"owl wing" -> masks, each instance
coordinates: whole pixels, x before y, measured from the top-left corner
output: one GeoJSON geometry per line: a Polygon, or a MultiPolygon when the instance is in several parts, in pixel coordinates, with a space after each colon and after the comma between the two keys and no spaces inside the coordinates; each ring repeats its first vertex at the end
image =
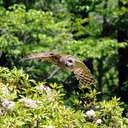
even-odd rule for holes
{"type": "Polygon", "coordinates": [[[92,86],[90,85],[95,85],[95,81],[90,71],[86,65],[82,62],[78,60],[76,60],[74,66],[71,67],[71,71],[75,74],[76,78],[80,81],[80,83],[88,87],[92,86]]]}
{"type": "Polygon", "coordinates": [[[23,58],[25,60],[36,59],[45,58],[47,56],[43,53],[38,53],[40,54],[32,54],[23,58]]]}
{"type": "Polygon", "coordinates": [[[44,59],[44,61],[50,61],[50,57],[58,57],[59,59],[60,55],[58,52],[45,52],[43,53],[32,54],[23,58],[24,60],[37,59],[44,59]]]}

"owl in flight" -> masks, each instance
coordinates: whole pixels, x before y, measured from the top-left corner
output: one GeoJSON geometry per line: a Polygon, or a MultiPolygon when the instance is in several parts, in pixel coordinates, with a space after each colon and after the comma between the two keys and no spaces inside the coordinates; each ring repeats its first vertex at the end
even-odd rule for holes
{"type": "Polygon", "coordinates": [[[68,69],[75,74],[76,77],[79,82],[84,85],[88,88],[90,88],[91,85],[95,85],[95,81],[90,71],[83,62],[76,59],[71,55],[61,54],[57,52],[44,52],[46,53],[33,54],[24,58],[24,60],[35,59],[43,59],[44,62],[48,62],[52,63],[57,66],[61,68],[68,69]]]}

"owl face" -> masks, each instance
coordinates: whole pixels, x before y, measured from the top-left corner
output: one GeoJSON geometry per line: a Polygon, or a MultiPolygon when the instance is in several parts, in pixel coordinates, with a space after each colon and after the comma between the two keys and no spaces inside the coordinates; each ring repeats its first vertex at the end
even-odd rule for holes
{"type": "Polygon", "coordinates": [[[65,59],[65,65],[69,67],[71,67],[75,64],[75,60],[74,57],[70,56],[66,56],[68,57],[65,59]]]}

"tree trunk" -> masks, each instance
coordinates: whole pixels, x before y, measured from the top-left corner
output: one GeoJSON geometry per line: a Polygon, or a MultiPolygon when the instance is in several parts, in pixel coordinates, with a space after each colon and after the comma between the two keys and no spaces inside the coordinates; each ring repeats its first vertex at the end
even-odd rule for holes
{"type": "MultiPolygon", "coordinates": [[[[123,101],[128,103],[128,87],[126,88],[124,88],[124,82],[128,81],[128,66],[127,68],[128,62],[128,48],[120,48],[119,51],[119,63],[118,67],[119,77],[119,95],[123,101]]],[[[123,29],[122,27],[121,30],[118,31],[118,42],[122,42],[126,40],[127,39],[128,41],[128,36],[126,30],[125,32],[125,28],[123,29]]]]}
{"type": "Polygon", "coordinates": [[[98,91],[101,92],[101,94],[98,95],[98,98],[101,102],[102,98],[102,93],[103,84],[102,80],[104,72],[103,71],[103,60],[102,57],[99,61],[98,59],[98,68],[97,66],[99,74],[98,77],[98,91]]]}
{"type": "MultiPolygon", "coordinates": [[[[118,67],[119,77],[119,83],[118,94],[120,98],[121,96],[121,100],[122,100],[127,103],[128,103],[128,85],[127,87],[123,84],[128,81],[128,47],[126,48],[120,48],[118,52],[119,52],[119,63],[118,67]]],[[[125,13],[121,16],[120,17],[118,25],[118,34],[117,37],[118,35],[117,39],[118,37],[118,42],[126,42],[128,39],[128,23],[127,19],[128,19],[127,13],[125,13]]],[[[121,3],[123,2],[119,2],[119,4],[120,10],[123,5],[123,7],[125,6],[121,3]]],[[[126,9],[128,6],[128,4],[125,4],[126,9]]]]}

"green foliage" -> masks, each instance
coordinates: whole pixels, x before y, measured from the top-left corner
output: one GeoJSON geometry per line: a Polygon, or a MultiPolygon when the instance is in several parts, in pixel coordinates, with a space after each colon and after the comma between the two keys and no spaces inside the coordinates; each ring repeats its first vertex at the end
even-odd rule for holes
{"type": "MultiPolygon", "coordinates": [[[[15,103],[15,107],[11,109],[11,106],[10,109],[6,106],[3,108],[0,117],[0,126],[5,127],[51,127],[49,126],[56,127],[70,127],[74,126],[79,127],[85,122],[84,115],[80,110],[76,112],[69,106],[66,107],[63,103],[62,98],[61,98],[63,94],[58,91],[54,89],[50,89],[49,87],[45,86],[43,82],[39,83],[36,83],[28,78],[28,75],[24,74],[22,70],[18,70],[15,68],[10,71],[6,68],[1,67],[0,70],[1,74],[0,78],[1,78],[0,86],[1,90],[0,92],[1,96],[0,95],[1,103],[1,108],[2,106],[4,101],[12,101],[15,103]],[[35,86],[30,86],[33,82],[35,86]],[[18,85],[20,84],[21,86],[18,85]]],[[[51,84],[51,86],[57,88],[57,85],[53,84],[51,84]]]]}
{"type": "MultiPolygon", "coordinates": [[[[116,95],[119,95],[117,91],[119,87],[118,68],[120,58],[119,53],[119,49],[126,49],[128,46],[126,36],[122,42],[119,39],[119,32],[122,31],[127,34],[128,30],[124,30],[127,26],[128,16],[127,18],[128,7],[127,9],[128,2],[125,0],[81,0],[76,0],[72,1],[68,0],[37,0],[39,1],[33,0],[21,1],[11,0],[7,2],[7,0],[0,0],[0,57],[0,65],[3,66],[10,67],[17,66],[11,70],[6,68],[0,67],[0,85],[1,89],[0,93],[1,103],[1,114],[4,110],[4,114],[0,118],[0,126],[5,127],[92,127],[128,127],[127,118],[121,117],[124,110],[122,107],[126,105],[120,103],[119,99],[111,98],[116,95]],[[72,80],[72,74],[68,71],[59,70],[52,78],[48,79],[51,73],[56,67],[47,63],[42,63],[39,61],[35,61],[23,62],[22,57],[34,53],[47,52],[49,51],[57,51],[61,53],[70,54],[81,60],[85,60],[89,58],[93,59],[94,74],[97,84],[96,88],[101,92],[94,90],[85,93],[77,83],[72,80]],[[50,89],[55,99],[54,101],[49,101],[50,97],[52,100],[52,94],[48,95],[46,90],[44,89],[43,94],[37,89],[41,84],[49,90],[43,81],[47,81],[54,84],[47,84],[53,89],[50,89]],[[12,110],[8,110],[6,105],[10,100],[13,108],[14,102],[16,107],[12,110]],[[36,106],[35,108],[31,108],[25,106],[25,102],[26,100],[36,106]],[[96,112],[90,111],[96,116],[93,118],[88,117],[86,113],[92,109],[96,112]],[[97,93],[100,98],[98,99],[107,99],[100,102],[96,101],[97,93]],[[103,121],[100,125],[96,121],[103,121]],[[29,77],[24,72],[29,73],[29,77]],[[39,82],[29,79],[31,78],[32,78],[39,82]],[[6,101],[3,106],[4,98],[6,101]],[[18,67],[22,70],[17,70],[18,67]],[[22,98],[28,98],[23,100],[22,98]],[[41,103],[38,101],[44,101],[41,103]]],[[[126,91],[128,87],[128,83],[126,80],[121,88],[122,91],[126,91]]]]}
{"type": "MultiPolygon", "coordinates": [[[[61,91],[61,87],[57,86],[57,84],[50,84],[50,87],[46,86],[45,82],[41,82],[37,83],[33,80],[29,79],[28,75],[24,74],[23,70],[17,70],[17,68],[12,68],[14,69],[10,70],[6,68],[0,67],[0,89],[0,126],[5,127],[41,127],[54,127],[58,128],[60,127],[64,128],[75,127],[95,127],[93,128],[100,127],[126,127],[128,122],[127,123],[127,118],[122,117],[123,108],[120,107],[121,103],[120,104],[119,99],[113,98],[113,99],[109,101],[97,102],[96,99],[96,90],[88,92],[90,94],[86,94],[86,98],[94,99],[91,102],[84,104],[84,108],[80,109],[80,106],[76,108],[77,107],[72,108],[71,106],[64,104],[63,95],[65,94],[61,91]],[[91,105],[92,106],[94,107],[91,109],[91,105]],[[95,109],[95,111],[91,110],[94,109],[95,109]]],[[[74,98],[73,102],[76,103],[74,98]]]]}
{"type": "Polygon", "coordinates": [[[120,100],[115,98],[117,97],[113,97],[111,101],[105,101],[101,102],[101,113],[105,113],[103,115],[103,119],[105,123],[111,127],[122,127],[120,126],[124,123],[122,122],[125,121],[125,117],[123,121],[122,118],[122,114],[124,109],[118,106],[122,105],[120,104],[122,103],[118,102],[120,100]]]}

